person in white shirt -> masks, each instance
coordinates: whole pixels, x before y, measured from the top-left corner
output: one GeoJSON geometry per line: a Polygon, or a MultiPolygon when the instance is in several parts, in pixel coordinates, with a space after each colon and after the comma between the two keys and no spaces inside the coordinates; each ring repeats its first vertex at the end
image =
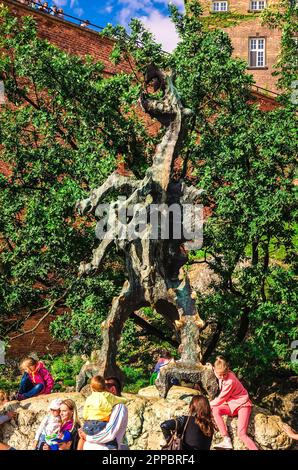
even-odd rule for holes
{"type": "MultiPolygon", "coordinates": [[[[128,446],[123,442],[128,422],[128,412],[127,407],[123,404],[116,404],[113,408],[108,424],[102,431],[97,434],[92,436],[88,436],[81,431],[79,431],[80,437],[85,441],[84,443],[83,450],[109,450],[113,446],[119,450],[128,450],[128,446]]],[[[121,385],[118,379],[114,377],[110,377],[105,380],[107,390],[117,396],[121,396],[121,385]]]]}
{"type": "Polygon", "coordinates": [[[60,408],[62,401],[61,399],[55,399],[50,402],[49,408],[49,414],[44,417],[39,426],[35,434],[35,439],[33,443],[33,448],[37,450],[42,450],[44,443],[50,444],[49,440],[59,434],[60,429],[61,425],[60,408]]]}

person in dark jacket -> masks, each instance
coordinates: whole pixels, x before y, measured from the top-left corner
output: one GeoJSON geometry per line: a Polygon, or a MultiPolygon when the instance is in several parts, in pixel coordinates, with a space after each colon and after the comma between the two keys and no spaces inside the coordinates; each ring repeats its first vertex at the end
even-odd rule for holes
{"type": "Polygon", "coordinates": [[[175,419],[167,420],[160,425],[164,436],[167,442],[170,440],[172,435],[176,428],[176,419],[177,421],[177,426],[178,436],[182,436],[184,429],[183,450],[210,450],[211,445],[214,432],[214,429],[211,410],[209,402],[204,395],[193,396],[189,409],[189,421],[187,416],[181,416],[175,419]]]}

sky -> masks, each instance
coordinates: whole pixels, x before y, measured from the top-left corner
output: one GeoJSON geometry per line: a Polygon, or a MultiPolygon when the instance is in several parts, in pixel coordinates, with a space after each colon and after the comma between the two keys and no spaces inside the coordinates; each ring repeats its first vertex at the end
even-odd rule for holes
{"type": "Polygon", "coordinates": [[[168,3],[172,3],[178,6],[180,11],[184,11],[184,0],[88,0],[49,0],[49,5],[56,5],[64,9],[64,12],[78,18],[87,19],[92,23],[99,26],[105,27],[108,22],[114,25],[119,24],[127,26],[131,18],[139,18],[143,23],[154,35],[157,41],[163,45],[163,49],[170,52],[174,48],[177,43],[178,39],[175,29],[169,18],[168,7],[168,3]]]}

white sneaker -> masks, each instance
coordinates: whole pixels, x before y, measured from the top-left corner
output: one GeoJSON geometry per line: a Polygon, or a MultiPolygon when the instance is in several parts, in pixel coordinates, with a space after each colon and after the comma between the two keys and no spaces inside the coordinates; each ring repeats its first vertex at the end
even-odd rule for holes
{"type": "Polygon", "coordinates": [[[232,441],[231,443],[231,438],[227,436],[225,436],[222,441],[218,444],[214,445],[215,450],[216,449],[225,450],[232,450],[233,448],[232,441]]]}

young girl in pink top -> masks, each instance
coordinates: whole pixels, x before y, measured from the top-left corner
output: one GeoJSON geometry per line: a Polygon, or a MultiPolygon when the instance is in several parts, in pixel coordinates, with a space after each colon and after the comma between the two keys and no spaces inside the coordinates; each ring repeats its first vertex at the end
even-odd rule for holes
{"type": "Polygon", "coordinates": [[[247,434],[247,430],[252,407],[247,390],[246,390],[233,372],[229,370],[229,366],[225,359],[219,356],[216,359],[213,370],[219,382],[220,394],[214,399],[210,403],[214,419],[224,440],[216,446],[216,448],[223,449],[231,449],[233,448],[231,440],[228,433],[226,425],[223,420],[222,415],[234,416],[238,416],[238,436],[249,450],[259,450],[253,441],[247,434]]]}
{"type": "Polygon", "coordinates": [[[54,384],[54,380],[49,371],[45,367],[43,363],[31,357],[28,357],[21,361],[21,369],[23,373],[20,385],[19,391],[16,398],[19,400],[23,400],[35,396],[42,394],[48,394],[52,391],[54,384]]]}

